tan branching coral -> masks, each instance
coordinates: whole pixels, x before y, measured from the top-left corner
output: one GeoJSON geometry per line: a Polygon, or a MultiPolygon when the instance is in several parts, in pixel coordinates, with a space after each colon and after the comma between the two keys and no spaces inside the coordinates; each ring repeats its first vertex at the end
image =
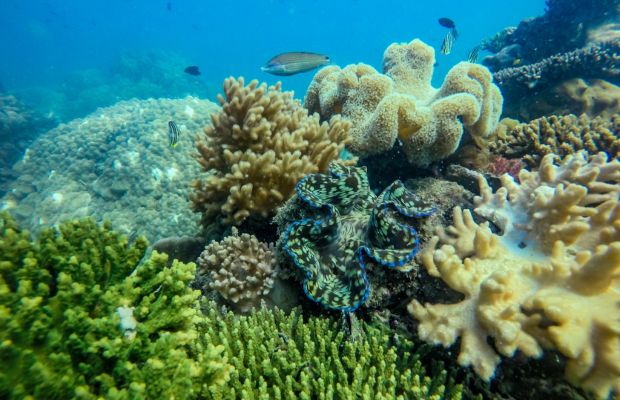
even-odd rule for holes
{"type": "Polygon", "coordinates": [[[203,276],[208,275],[208,287],[216,291],[232,306],[239,312],[246,312],[258,305],[270,292],[273,287],[276,273],[276,260],[274,252],[274,245],[261,242],[254,236],[246,233],[239,235],[235,227],[231,235],[218,242],[213,242],[207,246],[198,259],[198,274],[203,276]]]}
{"type": "Polygon", "coordinates": [[[539,356],[544,348],[556,349],[567,358],[566,377],[573,384],[581,387],[602,399],[620,392],[620,221],[620,164],[618,160],[608,161],[603,152],[588,161],[584,153],[566,158],[560,166],[553,165],[553,155],[544,156],[538,172],[521,171],[519,184],[507,174],[502,177],[502,187],[494,194],[485,180],[481,181],[481,196],[475,200],[477,213],[492,221],[500,230],[499,234],[492,233],[488,223],[476,224],[469,210],[454,209],[453,226],[440,230],[424,251],[421,260],[429,273],[444,280],[451,288],[465,295],[464,301],[454,304],[423,305],[415,299],[409,304],[409,311],[420,321],[418,332],[421,338],[448,347],[462,336],[458,362],[465,366],[470,366],[485,379],[491,378],[502,356],[510,357],[518,350],[529,356],[539,356]],[[489,336],[493,338],[493,346],[486,341],[489,336]]]}
{"type": "Polygon", "coordinates": [[[326,67],[316,74],[305,97],[305,106],[312,112],[318,112],[324,120],[339,113],[353,122],[351,150],[358,155],[364,156],[389,151],[399,137],[403,143],[405,152],[410,162],[416,165],[425,165],[448,156],[456,150],[465,128],[475,140],[483,141],[494,130],[502,110],[502,97],[488,70],[480,64],[460,63],[450,70],[441,88],[437,89],[431,86],[431,81],[435,59],[433,48],[416,39],[408,44],[392,44],[384,52],[383,75],[367,64],[350,65],[342,69],[336,66],[326,67]]]}
{"type": "Polygon", "coordinates": [[[592,155],[602,151],[616,159],[620,158],[620,113],[608,118],[600,117],[592,118],[584,114],[578,117],[574,115],[541,117],[528,123],[522,123],[509,119],[503,119],[498,126],[494,138],[488,142],[490,149],[493,153],[511,156],[523,156],[524,160],[531,166],[536,166],[544,155],[554,153],[562,157],[583,150],[592,155]]]}
{"type": "Polygon", "coordinates": [[[349,122],[336,117],[321,124],[318,115],[310,115],[293,96],[293,92],[282,92],[280,83],[268,88],[266,84],[260,84],[255,80],[245,87],[243,78],[227,78],[224,84],[224,96],[217,96],[222,108],[221,113],[212,115],[213,126],[205,129],[204,141],[198,144],[198,161],[209,175],[193,184],[195,189],[192,199],[194,209],[203,213],[203,224],[207,225],[220,216],[226,224],[239,224],[252,215],[266,217],[291,196],[298,180],[308,173],[325,172],[330,161],[338,158],[348,139],[349,122]]]}

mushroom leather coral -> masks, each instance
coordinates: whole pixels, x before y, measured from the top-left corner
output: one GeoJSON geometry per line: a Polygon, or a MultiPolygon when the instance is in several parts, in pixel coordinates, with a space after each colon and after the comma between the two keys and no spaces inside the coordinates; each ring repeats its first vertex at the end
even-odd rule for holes
{"type": "Polygon", "coordinates": [[[492,77],[487,68],[477,64],[461,62],[450,70],[441,88],[432,88],[431,81],[435,57],[433,48],[416,39],[408,44],[391,44],[384,53],[383,75],[367,64],[350,65],[342,69],[337,66],[326,67],[316,74],[305,97],[305,106],[312,112],[318,112],[324,120],[339,113],[353,122],[351,149],[354,153],[363,156],[380,153],[390,150],[398,138],[402,141],[408,160],[415,165],[425,165],[448,156],[457,149],[465,128],[476,141],[483,140],[494,130],[502,111],[502,96],[499,90],[492,82],[492,77]]]}
{"type": "Polygon", "coordinates": [[[608,161],[603,152],[588,161],[583,153],[567,157],[559,167],[553,164],[553,154],[543,157],[539,172],[521,171],[519,184],[506,174],[502,178],[502,187],[494,194],[486,182],[481,180],[481,196],[475,200],[477,213],[492,221],[500,230],[499,234],[492,233],[488,223],[477,224],[468,210],[454,209],[454,226],[440,230],[423,252],[422,261],[429,273],[444,280],[451,288],[465,295],[464,301],[454,304],[423,305],[415,299],[409,305],[409,310],[420,322],[418,333],[422,339],[447,346],[462,338],[458,362],[463,365],[471,365],[480,376],[490,379],[501,359],[499,355],[512,356],[517,349],[527,356],[539,356],[544,348],[555,349],[567,358],[565,375],[570,382],[603,399],[614,393],[620,393],[620,326],[618,320],[620,307],[620,161],[608,161]],[[493,346],[485,339],[493,337],[493,346]]]}
{"type": "Polygon", "coordinates": [[[293,194],[295,185],[299,179],[308,173],[325,172],[330,161],[338,158],[348,139],[349,122],[336,117],[329,122],[320,123],[318,115],[311,115],[294,99],[292,92],[282,92],[280,83],[268,88],[266,84],[259,85],[256,79],[245,87],[243,78],[227,78],[224,84],[225,96],[218,96],[222,109],[220,113],[212,115],[213,126],[205,129],[204,141],[198,144],[198,161],[208,174],[205,179],[195,181],[192,199],[194,209],[203,214],[202,222],[206,225],[221,216],[224,223],[238,225],[252,215],[267,217],[293,194]]]}

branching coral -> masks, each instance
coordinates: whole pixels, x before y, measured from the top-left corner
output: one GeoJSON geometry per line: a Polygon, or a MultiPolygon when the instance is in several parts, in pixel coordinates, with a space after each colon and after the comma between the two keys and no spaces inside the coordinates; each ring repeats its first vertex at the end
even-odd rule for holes
{"type": "Polygon", "coordinates": [[[207,396],[228,380],[231,368],[223,354],[224,348],[207,343],[199,332],[205,328],[197,302],[198,292],[187,287],[194,275],[195,265],[176,262],[170,267],[166,267],[167,257],[156,253],[140,265],[147,246],[145,240],[139,239],[131,246],[125,237],[112,233],[108,224],[100,228],[91,220],[62,224],[57,231],[50,229],[43,231],[36,243],[31,241],[28,232],[20,230],[12,219],[3,213],[0,221],[0,398],[103,398],[128,399],[165,398],[194,398],[207,396]]]}
{"type": "Polygon", "coordinates": [[[240,236],[233,227],[233,234],[218,242],[213,242],[206,247],[198,260],[199,267],[198,274],[209,275],[209,287],[216,290],[226,300],[233,305],[235,309],[241,312],[246,312],[258,305],[272,289],[276,272],[276,262],[273,245],[269,245],[258,241],[254,236],[245,233],[240,236]]]}
{"type": "Polygon", "coordinates": [[[396,340],[391,340],[395,335],[387,335],[365,324],[359,327],[359,335],[355,341],[346,338],[337,322],[328,318],[309,317],[307,321],[297,312],[287,315],[280,311],[261,310],[248,316],[237,316],[231,313],[222,316],[212,305],[207,304],[208,336],[210,342],[226,347],[225,354],[235,368],[228,383],[221,390],[218,398],[227,400],[240,399],[375,399],[380,400],[447,399],[454,400],[462,398],[463,387],[456,384],[439,362],[428,363],[433,367],[425,370],[420,359],[422,352],[406,339],[398,336],[396,340]]]}
{"type": "Polygon", "coordinates": [[[324,68],[316,74],[306,94],[305,105],[312,112],[317,112],[325,119],[337,114],[341,114],[353,121],[351,150],[358,155],[365,156],[388,151],[400,137],[409,161],[417,165],[425,165],[448,156],[456,150],[465,128],[476,140],[483,140],[493,130],[499,119],[502,107],[502,97],[488,70],[479,64],[460,63],[449,71],[441,88],[436,89],[431,86],[431,81],[435,59],[433,48],[418,40],[414,40],[408,44],[393,44],[384,52],[383,75],[366,64],[350,65],[342,69],[336,66],[324,68]]]}
{"type": "Polygon", "coordinates": [[[539,172],[521,171],[519,184],[506,174],[502,179],[502,187],[494,194],[485,181],[481,181],[481,197],[476,199],[476,212],[493,222],[500,230],[500,234],[493,234],[487,223],[477,225],[469,211],[454,210],[454,225],[440,231],[423,253],[422,262],[430,274],[441,278],[453,289],[465,295],[465,299],[458,304],[424,305],[413,299],[408,309],[420,322],[417,333],[425,340],[449,346],[462,336],[458,362],[463,365],[471,365],[480,376],[489,380],[500,360],[499,354],[510,357],[518,350],[529,356],[539,356],[544,348],[556,349],[567,358],[566,376],[568,380],[601,398],[620,392],[620,330],[617,317],[620,309],[620,160],[609,161],[602,152],[588,161],[583,154],[568,156],[559,167],[553,164],[553,154],[543,157],[539,172]],[[493,339],[493,346],[487,342],[487,336],[493,339]]]}
{"type": "Polygon", "coordinates": [[[295,183],[306,174],[326,171],[330,161],[338,158],[347,141],[350,123],[335,116],[329,123],[320,124],[318,115],[309,116],[306,110],[294,99],[292,92],[281,92],[280,84],[267,88],[266,84],[259,85],[256,80],[245,86],[243,78],[227,78],[224,84],[224,97],[218,96],[223,111],[212,116],[213,126],[205,129],[205,141],[198,144],[198,162],[208,174],[204,179],[195,182],[192,199],[194,210],[202,213],[202,222],[206,225],[221,216],[226,224],[239,224],[251,216],[267,217],[293,194],[295,183]]]}
{"type": "Polygon", "coordinates": [[[615,159],[620,158],[620,115],[616,115],[609,118],[582,116],[568,115],[566,116],[553,116],[536,119],[528,123],[520,123],[510,120],[502,120],[499,125],[494,138],[488,142],[492,152],[512,157],[522,157],[531,166],[538,165],[541,157],[547,154],[555,154],[561,157],[584,150],[591,156],[603,151],[615,159]]]}
{"type": "Polygon", "coordinates": [[[370,286],[366,270],[370,265],[401,269],[414,257],[419,248],[418,235],[413,225],[416,218],[429,216],[434,210],[408,191],[400,181],[396,181],[377,196],[370,190],[365,170],[357,167],[347,167],[332,162],[329,175],[321,174],[310,174],[300,181],[296,187],[298,199],[308,212],[305,218],[294,222],[288,226],[281,237],[282,246],[295,265],[305,273],[303,287],[306,295],[312,300],[330,308],[351,312],[365,303],[370,294],[370,286]]]}

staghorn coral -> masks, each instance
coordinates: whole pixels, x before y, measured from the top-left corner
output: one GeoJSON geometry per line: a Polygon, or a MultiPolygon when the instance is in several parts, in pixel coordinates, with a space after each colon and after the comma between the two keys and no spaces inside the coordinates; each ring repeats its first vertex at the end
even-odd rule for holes
{"type": "Polygon", "coordinates": [[[235,227],[231,235],[218,242],[213,242],[206,247],[198,259],[198,275],[209,275],[209,287],[215,290],[239,312],[246,312],[258,305],[269,293],[273,287],[276,270],[276,262],[273,244],[267,244],[260,242],[253,236],[246,233],[239,235],[235,227]]]}
{"type": "Polygon", "coordinates": [[[322,174],[311,174],[302,179],[296,186],[297,198],[307,212],[303,218],[288,225],[281,237],[281,246],[296,267],[304,272],[303,288],[308,298],[329,308],[352,312],[365,303],[370,294],[370,285],[366,270],[380,266],[401,270],[408,270],[407,264],[415,255],[419,248],[418,235],[413,225],[416,218],[425,217],[433,213],[434,209],[421,201],[398,180],[377,196],[370,190],[364,168],[343,166],[332,162],[328,175],[322,174]]]}
{"type": "Polygon", "coordinates": [[[494,234],[487,223],[477,224],[469,211],[455,208],[453,226],[440,230],[421,255],[422,261],[429,274],[441,278],[453,289],[465,295],[464,301],[454,304],[424,305],[413,299],[408,308],[411,314],[420,321],[418,331],[420,338],[448,347],[461,337],[461,344],[458,361],[463,366],[471,365],[482,378],[490,379],[502,356],[512,356],[518,350],[530,357],[540,356],[544,348],[555,349],[567,358],[565,374],[568,381],[603,399],[614,393],[620,393],[620,356],[617,345],[620,340],[617,316],[620,310],[620,160],[608,161],[602,152],[586,162],[586,156],[582,153],[569,156],[558,166],[553,164],[554,155],[543,157],[539,172],[521,171],[519,184],[506,174],[502,178],[502,187],[494,194],[484,179],[480,182],[482,196],[475,200],[477,213],[493,222],[501,232],[494,234]],[[493,346],[486,341],[489,336],[493,339],[493,346]]]}
{"type": "Polygon", "coordinates": [[[537,166],[542,156],[553,153],[561,157],[584,150],[591,156],[603,151],[616,160],[620,157],[620,115],[615,115],[609,118],[581,116],[569,115],[565,116],[553,116],[536,119],[528,123],[519,123],[513,120],[506,119],[501,121],[494,138],[488,142],[492,152],[510,157],[522,157],[531,166],[537,166]]]}
{"type": "Polygon", "coordinates": [[[230,381],[213,397],[226,400],[241,399],[371,399],[384,400],[447,399],[454,400],[463,398],[465,387],[456,383],[451,372],[445,369],[441,362],[423,359],[424,347],[419,348],[403,337],[392,332],[387,334],[361,321],[356,341],[345,337],[339,323],[330,318],[309,317],[306,321],[297,310],[289,315],[279,311],[269,311],[262,309],[247,316],[239,316],[229,313],[221,315],[212,304],[205,304],[207,320],[209,343],[225,346],[224,354],[234,366],[230,381]]]}
{"type": "Polygon", "coordinates": [[[126,238],[111,231],[108,222],[100,227],[92,219],[61,224],[57,230],[45,229],[35,243],[5,212],[0,217],[0,369],[0,398],[97,399],[202,398],[216,392],[229,378],[231,367],[227,362],[223,347],[207,343],[200,332],[208,328],[198,306],[198,292],[189,289],[188,284],[193,278],[196,265],[176,262],[168,268],[166,255],[154,253],[141,263],[147,247],[146,241],[141,237],[131,245],[126,238]]]}
{"type": "Polygon", "coordinates": [[[502,107],[502,96],[485,67],[469,63],[460,63],[450,70],[441,88],[435,89],[430,84],[435,60],[433,48],[416,39],[408,44],[392,44],[384,51],[383,74],[379,74],[374,68],[364,64],[350,65],[342,69],[336,66],[326,67],[317,73],[309,87],[305,99],[305,106],[312,112],[318,112],[324,120],[338,113],[353,121],[351,149],[354,153],[363,156],[385,152],[391,149],[397,139],[402,141],[408,161],[416,165],[425,165],[448,156],[456,150],[465,128],[476,141],[483,141],[493,130],[499,119],[502,107]]]}
{"type": "Polygon", "coordinates": [[[194,182],[193,210],[202,213],[202,224],[207,225],[221,216],[225,224],[239,224],[251,216],[268,217],[275,209],[292,195],[297,181],[306,174],[326,171],[330,161],[338,158],[348,139],[349,122],[336,117],[329,122],[321,124],[317,115],[309,116],[306,110],[293,97],[292,92],[281,92],[280,84],[267,88],[266,83],[259,86],[256,80],[244,87],[244,79],[227,78],[224,83],[225,97],[218,96],[223,111],[212,115],[213,126],[206,129],[204,141],[198,144],[198,162],[209,175],[194,182]]]}

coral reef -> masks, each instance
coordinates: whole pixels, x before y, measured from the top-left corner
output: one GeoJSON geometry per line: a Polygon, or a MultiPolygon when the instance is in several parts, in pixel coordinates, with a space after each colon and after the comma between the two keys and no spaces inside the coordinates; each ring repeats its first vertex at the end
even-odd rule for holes
{"type": "Polygon", "coordinates": [[[61,224],[56,231],[50,228],[43,231],[36,242],[31,241],[28,231],[22,231],[7,214],[0,215],[0,392],[1,398],[79,398],[90,399],[203,398],[217,392],[229,378],[232,368],[227,361],[224,347],[206,343],[200,332],[208,328],[198,305],[198,292],[187,288],[194,275],[195,265],[176,262],[170,267],[166,266],[167,256],[154,253],[141,264],[147,245],[142,237],[130,245],[126,238],[111,231],[109,224],[98,227],[92,219],[61,224]]]}
{"type": "Polygon", "coordinates": [[[592,119],[586,115],[577,116],[572,115],[554,116],[540,118],[527,123],[521,123],[511,120],[502,120],[494,138],[488,142],[492,152],[510,157],[521,157],[531,167],[537,166],[542,156],[549,154],[554,154],[563,157],[584,150],[591,156],[603,151],[616,160],[620,157],[620,115],[616,115],[610,118],[597,117],[592,119]]]}
{"type": "Polygon", "coordinates": [[[0,202],[0,209],[10,209],[23,226],[36,233],[45,225],[52,225],[64,220],[92,216],[98,221],[110,220],[118,231],[130,235],[144,235],[151,241],[178,235],[196,236],[201,232],[197,217],[192,212],[187,199],[192,178],[199,174],[199,168],[193,159],[194,138],[209,122],[208,115],[217,108],[212,102],[190,98],[176,100],[160,99],[122,101],[112,107],[101,109],[88,117],[63,124],[41,136],[31,146],[22,160],[14,166],[14,173],[20,176],[10,186],[10,190],[0,202]],[[175,120],[180,130],[179,144],[174,148],[169,147],[168,133],[168,120],[175,120]]]}
{"type": "Polygon", "coordinates": [[[531,64],[557,54],[567,53],[573,50],[598,42],[612,42],[613,36],[607,34],[595,33],[605,26],[604,31],[609,31],[608,21],[619,15],[620,1],[616,0],[547,0],[545,13],[541,16],[524,20],[516,27],[507,28],[482,43],[484,49],[495,53],[499,53],[508,46],[518,45],[521,50],[521,60],[523,64],[531,64]]]}
{"type": "Polygon", "coordinates": [[[620,301],[620,202],[620,160],[609,161],[603,152],[588,160],[583,153],[565,157],[561,165],[555,166],[551,154],[544,157],[538,172],[521,171],[519,184],[506,174],[502,178],[502,187],[494,194],[483,178],[480,183],[482,196],[476,199],[476,213],[490,220],[500,230],[497,234],[492,232],[488,222],[477,224],[468,210],[455,209],[453,226],[440,230],[424,250],[421,259],[429,274],[440,278],[451,288],[464,295],[464,300],[454,304],[422,304],[414,299],[409,305],[410,313],[420,321],[417,332],[422,339],[448,347],[461,337],[458,361],[463,366],[471,365],[482,378],[490,379],[503,356],[512,357],[517,350],[530,357],[541,356],[543,349],[554,349],[567,358],[565,374],[568,381],[603,399],[620,391],[620,356],[616,347],[620,339],[617,318],[620,301]]]}
{"type": "Polygon", "coordinates": [[[369,188],[365,169],[332,163],[328,174],[311,174],[302,179],[296,186],[297,197],[290,201],[301,203],[306,212],[303,218],[288,225],[281,236],[281,245],[285,253],[304,274],[303,289],[310,299],[328,308],[351,312],[363,305],[370,295],[370,286],[367,269],[376,269],[380,266],[402,270],[411,269],[406,265],[419,250],[419,241],[414,225],[415,219],[433,214],[434,209],[409,192],[400,181],[396,181],[377,196],[369,188]]]}
{"type": "Polygon", "coordinates": [[[408,44],[392,44],[385,51],[383,61],[383,75],[366,64],[350,65],[342,69],[336,66],[326,67],[317,73],[309,87],[305,99],[305,106],[312,112],[318,112],[324,120],[339,113],[353,122],[351,150],[358,155],[363,156],[385,152],[391,149],[397,139],[401,140],[409,162],[416,165],[425,165],[448,156],[455,151],[465,130],[476,140],[483,141],[493,130],[499,119],[502,107],[502,97],[486,68],[480,65],[461,62],[449,71],[440,89],[431,87],[431,81],[435,59],[433,48],[416,39],[408,44]]]}
{"type": "Polygon", "coordinates": [[[9,183],[16,178],[15,174],[11,171],[12,166],[22,156],[29,145],[35,140],[38,135],[54,126],[56,122],[52,115],[42,116],[24,104],[14,96],[0,93],[0,196],[4,194],[7,190],[9,183]]]}
{"type": "Polygon", "coordinates": [[[575,78],[552,85],[547,89],[538,92],[526,101],[520,101],[504,105],[504,115],[514,117],[524,121],[528,121],[543,116],[573,114],[577,115],[586,114],[591,117],[601,116],[608,117],[620,113],[620,87],[604,80],[596,79],[585,79],[575,78]]]}
{"type": "Polygon", "coordinates": [[[222,316],[213,306],[206,304],[209,342],[226,347],[224,353],[235,368],[228,383],[222,388],[217,397],[225,400],[262,398],[267,399],[399,399],[448,399],[453,400],[463,398],[464,389],[438,361],[426,363],[429,367],[425,370],[420,359],[422,352],[405,338],[393,333],[389,335],[363,323],[356,330],[356,339],[345,337],[338,323],[328,318],[309,317],[307,321],[297,312],[287,315],[280,311],[261,310],[248,316],[239,316],[229,313],[222,316]]]}
{"type": "Polygon", "coordinates": [[[273,244],[267,244],[258,241],[255,236],[246,233],[239,235],[234,227],[231,235],[218,242],[213,242],[208,245],[201,254],[198,260],[198,275],[209,275],[209,287],[217,291],[229,304],[233,305],[235,310],[243,313],[259,305],[260,301],[265,299],[273,288],[276,271],[276,260],[273,244]]]}
{"type": "Polygon", "coordinates": [[[586,47],[563,53],[558,53],[534,63],[516,67],[505,68],[493,74],[493,78],[502,91],[507,103],[520,97],[527,93],[539,92],[558,82],[575,78],[596,78],[601,79],[618,78],[620,74],[620,43],[616,42],[595,43],[586,47]]]}
{"type": "Polygon", "coordinates": [[[245,86],[243,78],[235,79],[231,77],[224,81],[224,96],[218,96],[222,109],[220,113],[212,115],[213,126],[206,129],[203,141],[198,144],[198,161],[207,175],[193,183],[192,201],[194,210],[202,214],[202,223],[206,226],[220,219],[226,224],[239,224],[251,216],[267,218],[292,195],[297,181],[308,173],[325,172],[330,161],[338,158],[348,140],[349,122],[334,117],[329,123],[320,124],[318,115],[309,116],[307,112],[293,96],[293,92],[282,92],[280,84],[267,88],[266,84],[259,85],[256,80],[245,86]]]}

